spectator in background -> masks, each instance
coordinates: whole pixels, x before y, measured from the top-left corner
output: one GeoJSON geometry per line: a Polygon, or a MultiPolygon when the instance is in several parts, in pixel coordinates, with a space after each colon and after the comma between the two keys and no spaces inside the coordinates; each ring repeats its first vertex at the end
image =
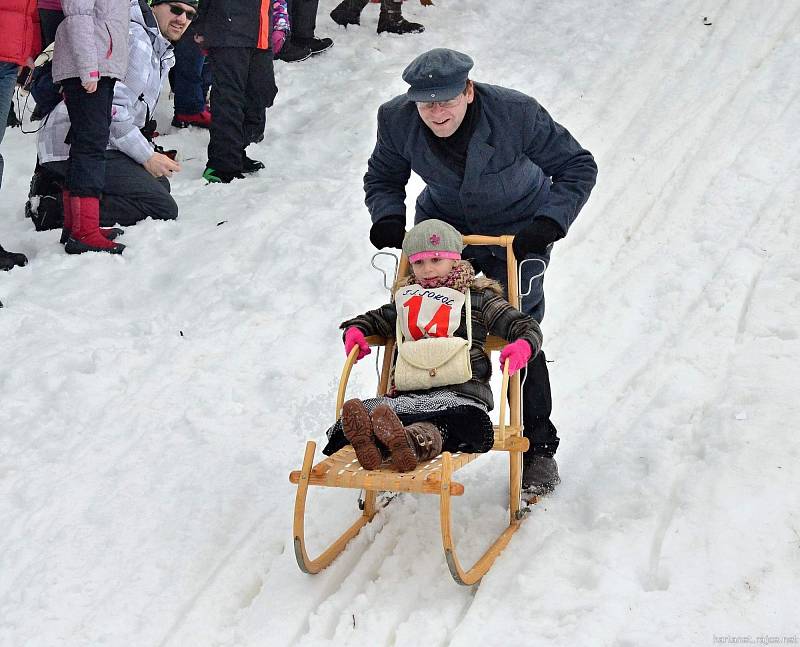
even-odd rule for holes
{"type": "Polygon", "coordinates": [[[203,0],[196,27],[200,46],[208,50],[212,65],[213,81],[211,92],[211,103],[213,111],[208,149],[208,161],[202,177],[209,183],[226,183],[263,168],[264,164],[247,156],[245,150],[248,145],[263,140],[266,122],[266,109],[272,106],[277,90],[274,79],[273,54],[280,52],[285,43],[289,27],[288,12],[285,0],[238,0],[234,3],[223,0],[203,0]]]}
{"type": "Polygon", "coordinates": [[[320,0],[288,0],[291,34],[290,40],[285,44],[277,58],[285,62],[297,62],[321,53],[333,46],[333,41],[329,38],[315,38],[316,17],[320,0]]]}
{"type": "Polygon", "coordinates": [[[175,60],[175,65],[170,72],[170,80],[174,95],[174,115],[172,125],[179,128],[185,128],[191,126],[203,128],[210,128],[211,122],[211,114],[206,103],[207,92],[210,86],[210,73],[207,73],[206,56],[194,39],[196,32],[193,26],[190,26],[185,35],[174,44],[175,60]]]}
{"type": "MultiPolygon", "coordinates": [[[[0,9],[0,69],[0,113],[3,117],[3,122],[0,126],[0,144],[2,141],[6,127],[5,117],[9,112],[19,69],[22,65],[32,65],[32,58],[38,54],[41,48],[41,41],[35,0],[3,0],[3,5],[0,9]]],[[[0,247],[0,270],[9,270],[16,266],[24,266],[28,259],[22,254],[9,252],[0,247]]],[[[2,184],[4,161],[0,153],[0,187],[2,184]]]]}
{"type": "MultiPolygon", "coordinates": [[[[424,25],[405,20],[402,15],[402,0],[382,0],[377,28],[379,34],[384,32],[398,34],[419,33],[424,31],[424,25]]],[[[361,12],[370,0],[344,0],[331,11],[330,16],[338,24],[346,27],[351,24],[359,26],[361,12]]]]}
{"type": "MultiPolygon", "coordinates": [[[[100,202],[100,223],[104,225],[120,224],[131,225],[147,217],[166,220],[177,218],[178,206],[170,195],[168,178],[180,170],[180,165],[167,154],[156,148],[150,140],[155,127],[153,116],[163,83],[174,62],[171,41],[179,40],[194,17],[198,0],[175,2],[157,1],[151,9],[144,0],[130,0],[127,4],[129,12],[127,39],[129,50],[124,78],[115,85],[110,136],[105,152],[106,172],[104,193],[100,202]]],[[[39,135],[38,150],[43,166],[61,177],[65,177],[69,145],[64,142],[71,125],[66,106],[62,102],[53,109],[39,135]]]]}
{"type": "Polygon", "coordinates": [[[100,199],[105,187],[105,149],[109,139],[115,83],[124,76],[128,59],[127,34],[128,12],[126,5],[118,0],[63,0],[64,19],[57,28],[52,70],[53,82],[60,83],[71,126],[65,139],[70,145],[63,192],[64,228],[66,253],[77,254],[89,251],[121,253],[125,246],[111,241],[119,232],[99,230],[100,199]]]}
{"type": "Polygon", "coordinates": [[[40,20],[42,40],[42,50],[55,41],[56,31],[64,17],[61,0],[38,0],[38,12],[40,20]]]}

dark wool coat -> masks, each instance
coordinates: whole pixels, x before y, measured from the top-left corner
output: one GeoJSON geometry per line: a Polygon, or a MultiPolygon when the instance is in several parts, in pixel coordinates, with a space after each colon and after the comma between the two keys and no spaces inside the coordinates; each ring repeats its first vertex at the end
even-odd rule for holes
{"type": "MultiPolygon", "coordinates": [[[[471,283],[472,344],[470,353],[473,377],[466,383],[446,387],[453,391],[481,401],[491,410],[494,406],[492,393],[489,383],[492,373],[492,366],[488,355],[484,349],[486,340],[489,333],[512,342],[524,338],[532,347],[532,358],[538,353],[542,344],[542,332],[537,322],[529,316],[512,307],[502,296],[502,289],[497,282],[483,278],[477,278],[471,283]]],[[[373,335],[389,338],[395,337],[396,308],[394,303],[390,303],[341,323],[340,328],[344,330],[352,326],[359,328],[366,336],[373,335]]],[[[467,339],[466,318],[466,307],[462,311],[460,327],[455,331],[455,335],[467,339]]]]}
{"type": "Polygon", "coordinates": [[[405,188],[412,170],[424,180],[426,187],[417,198],[415,223],[432,218],[444,219],[464,234],[478,233],[489,235],[516,234],[536,216],[545,216],[557,221],[566,232],[587,199],[596,181],[597,168],[593,157],[531,97],[511,89],[474,82],[474,88],[480,99],[480,114],[468,148],[466,166],[463,178],[443,163],[434,153],[426,140],[426,126],[419,116],[415,103],[402,94],[379,107],[377,139],[364,180],[367,206],[374,222],[388,216],[405,214],[405,188]]]}

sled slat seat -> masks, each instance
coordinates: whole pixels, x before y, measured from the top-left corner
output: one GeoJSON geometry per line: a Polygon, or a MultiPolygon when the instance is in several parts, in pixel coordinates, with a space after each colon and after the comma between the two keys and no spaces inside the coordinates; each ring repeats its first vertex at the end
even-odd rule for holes
{"type": "MultiPolygon", "coordinates": [[[[423,462],[413,471],[401,473],[392,468],[390,463],[386,462],[378,470],[365,470],[358,462],[355,452],[351,446],[347,446],[313,467],[309,476],[309,484],[322,486],[397,492],[411,492],[439,494],[441,486],[441,456],[423,462]]],[[[479,454],[453,453],[454,470],[464,466],[479,456],[479,454]]],[[[458,496],[464,493],[464,486],[452,481],[450,489],[451,495],[458,496]]],[[[301,471],[297,470],[290,473],[290,481],[297,484],[300,479],[301,471]]]]}
{"type": "MultiPolygon", "coordinates": [[[[360,464],[352,447],[348,445],[314,466],[310,471],[309,484],[323,486],[398,492],[414,492],[439,494],[441,481],[441,455],[422,463],[413,471],[401,473],[393,469],[390,463],[384,463],[378,470],[365,470],[360,464]]],[[[528,444],[527,439],[512,435],[501,441],[496,437],[492,451],[526,451],[528,444]]],[[[452,453],[453,472],[482,455],[473,453],[452,453]]],[[[461,483],[451,482],[451,495],[458,496],[463,494],[464,488],[461,483]]],[[[290,472],[290,482],[298,484],[301,473],[300,469],[290,472]]],[[[496,436],[499,431],[495,428],[496,436]]]]}

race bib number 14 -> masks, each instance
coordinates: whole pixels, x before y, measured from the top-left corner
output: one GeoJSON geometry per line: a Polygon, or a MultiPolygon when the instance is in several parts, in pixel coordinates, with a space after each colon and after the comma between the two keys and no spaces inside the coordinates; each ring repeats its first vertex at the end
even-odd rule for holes
{"type": "Polygon", "coordinates": [[[460,324],[462,311],[465,301],[465,294],[451,288],[443,287],[427,289],[417,285],[411,285],[396,291],[395,296],[395,303],[404,338],[416,341],[428,337],[452,337],[460,324]]]}

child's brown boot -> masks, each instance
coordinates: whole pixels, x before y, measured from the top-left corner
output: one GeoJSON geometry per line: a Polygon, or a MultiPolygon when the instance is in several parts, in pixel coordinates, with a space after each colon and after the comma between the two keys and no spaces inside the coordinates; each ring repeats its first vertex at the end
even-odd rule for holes
{"type": "Polygon", "coordinates": [[[344,436],[353,447],[359,462],[365,470],[374,470],[379,468],[383,460],[380,450],[376,444],[369,413],[361,400],[354,398],[344,403],[342,410],[342,424],[344,436]]]}
{"type": "Polygon", "coordinates": [[[431,423],[426,422],[414,423],[408,427],[404,427],[392,409],[385,405],[380,405],[372,412],[372,418],[374,433],[378,440],[390,449],[392,465],[400,472],[406,472],[415,469],[420,461],[428,459],[440,454],[442,446],[442,437],[437,427],[431,423]]]}

